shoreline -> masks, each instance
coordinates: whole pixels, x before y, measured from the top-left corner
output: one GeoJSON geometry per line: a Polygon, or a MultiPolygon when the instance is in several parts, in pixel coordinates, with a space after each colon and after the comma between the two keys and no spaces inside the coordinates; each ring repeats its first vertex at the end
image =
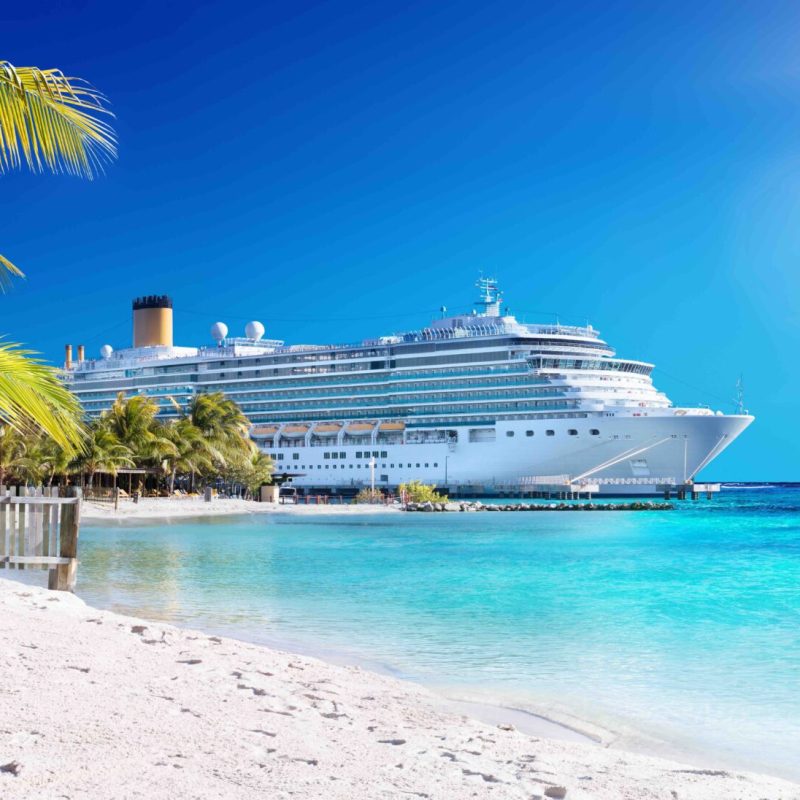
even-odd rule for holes
{"type": "MultiPolygon", "coordinates": [[[[250,644],[297,653],[343,667],[355,666],[381,675],[410,682],[434,692],[441,700],[443,706],[458,710],[492,723],[502,716],[514,717],[516,727],[530,735],[571,740],[570,734],[620,751],[684,762],[700,767],[712,762],[725,769],[739,769],[741,762],[713,738],[695,741],[684,736],[680,728],[660,725],[658,718],[634,720],[609,708],[564,704],[560,699],[488,690],[484,687],[426,679],[396,670],[392,664],[375,660],[369,653],[352,650],[335,642],[322,646],[319,641],[293,637],[291,630],[265,637],[253,631],[203,624],[203,620],[184,619],[174,623],[167,614],[162,623],[194,627],[250,644]]],[[[243,519],[260,514],[303,518],[307,517],[380,515],[400,511],[398,507],[343,505],[322,506],[278,505],[225,498],[207,504],[201,499],[146,498],[138,506],[128,502],[125,507],[135,513],[116,516],[110,506],[83,503],[83,509],[91,510],[83,519],[90,528],[105,524],[122,528],[141,523],[148,526],[167,525],[213,519],[243,519]]],[[[798,780],[798,771],[752,756],[746,760],[747,768],[787,780],[798,780]]],[[[146,613],[134,604],[116,605],[110,598],[98,597],[93,599],[102,607],[116,610],[124,615],[146,613]]]]}
{"type": "Polygon", "coordinates": [[[92,608],[75,597],[0,578],[0,628],[5,645],[0,656],[2,718],[15,721],[0,731],[1,764],[18,763],[20,769],[0,772],[0,794],[9,798],[32,798],[60,794],[97,797],[248,797],[268,789],[273,797],[329,798],[462,797],[532,798],[558,786],[567,788],[567,797],[600,800],[646,798],[763,798],[787,800],[800,797],[800,786],[778,778],[711,768],[695,769],[679,763],[591,744],[530,737],[504,721],[493,724],[464,716],[464,709],[443,709],[437,695],[419,686],[356,667],[337,666],[320,660],[92,608]]]}
{"type": "Polygon", "coordinates": [[[111,522],[128,520],[161,521],[207,517],[219,517],[279,514],[307,515],[330,514],[344,514],[357,515],[383,513],[396,513],[402,511],[398,506],[342,504],[321,505],[289,504],[276,504],[231,498],[217,498],[207,502],[200,498],[141,498],[137,504],[129,500],[121,502],[117,511],[112,505],[83,500],[81,508],[81,521],[106,521],[111,522]]]}

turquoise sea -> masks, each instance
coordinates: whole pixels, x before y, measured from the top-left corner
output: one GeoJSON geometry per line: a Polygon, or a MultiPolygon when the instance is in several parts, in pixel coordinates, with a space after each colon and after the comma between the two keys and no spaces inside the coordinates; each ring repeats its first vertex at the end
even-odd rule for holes
{"type": "Polygon", "coordinates": [[[716,500],[681,503],[675,512],[452,514],[380,514],[353,517],[272,515],[159,523],[85,524],[82,529],[78,593],[91,604],[335,659],[366,664],[444,691],[524,708],[567,713],[603,724],[631,746],[673,754],[704,754],[699,760],[800,778],[800,489],[727,490],[716,500]]]}

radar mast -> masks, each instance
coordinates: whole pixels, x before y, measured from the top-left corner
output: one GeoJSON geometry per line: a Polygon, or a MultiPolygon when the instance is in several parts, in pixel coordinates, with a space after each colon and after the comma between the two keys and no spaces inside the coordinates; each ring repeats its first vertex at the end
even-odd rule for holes
{"type": "Polygon", "coordinates": [[[486,278],[481,275],[475,286],[479,289],[480,296],[475,305],[483,308],[478,312],[480,316],[499,317],[502,294],[499,289],[497,280],[494,278],[486,278]]]}

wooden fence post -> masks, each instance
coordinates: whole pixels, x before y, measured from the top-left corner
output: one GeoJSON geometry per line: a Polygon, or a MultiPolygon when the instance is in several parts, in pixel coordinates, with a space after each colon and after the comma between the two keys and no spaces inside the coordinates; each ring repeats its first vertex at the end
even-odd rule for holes
{"type": "Polygon", "coordinates": [[[61,507],[60,534],[60,557],[70,559],[69,563],[59,565],[49,572],[48,587],[52,589],[73,592],[75,587],[77,570],[77,554],[80,517],[80,489],[70,485],[66,490],[66,497],[72,497],[77,498],[75,503],[65,504],[61,507]]]}

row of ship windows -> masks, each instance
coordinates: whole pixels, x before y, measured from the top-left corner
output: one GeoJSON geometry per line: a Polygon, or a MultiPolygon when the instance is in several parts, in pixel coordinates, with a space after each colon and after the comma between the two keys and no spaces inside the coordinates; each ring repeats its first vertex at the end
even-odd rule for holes
{"type": "MultiPolygon", "coordinates": [[[[414,367],[433,367],[438,365],[500,361],[511,356],[505,352],[468,353],[462,352],[455,355],[446,355],[436,354],[425,357],[415,357],[398,359],[390,358],[368,362],[347,361],[339,365],[329,364],[318,366],[301,366],[255,370],[256,376],[262,373],[276,375],[309,375],[367,371],[414,367]]],[[[590,349],[595,355],[598,350],[606,350],[602,347],[587,347],[572,344],[567,348],[562,347],[563,350],[590,349]]],[[[548,359],[557,367],[559,363],[566,364],[566,359],[548,359]]],[[[587,369],[592,367],[582,365],[578,359],[576,369],[587,369]]],[[[602,366],[601,369],[622,369],[622,367],[614,367],[602,366]]],[[[226,378],[226,372],[219,372],[218,378],[226,378]]],[[[236,375],[241,377],[243,373],[238,369],[236,375]]],[[[587,365],[593,362],[585,361],[587,365]]]]}
{"type": "MultiPolygon", "coordinates": [[[[382,451],[377,450],[373,451],[356,451],[354,458],[365,458],[378,457],[385,458],[389,455],[387,451],[382,451]]],[[[343,451],[326,451],[322,454],[324,459],[347,459],[347,453],[343,451]]],[[[274,456],[275,460],[284,460],[285,453],[279,453],[274,456]]],[[[300,453],[296,452],[291,454],[293,460],[300,460],[300,453]]]]}
{"type": "MultiPolygon", "coordinates": [[[[426,405],[409,403],[405,406],[400,406],[390,402],[382,403],[353,401],[344,405],[340,402],[329,401],[311,402],[299,402],[290,407],[285,404],[259,404],[241,403],[240,406],[244,412],[275,412],[297,416],[292,409],[346,408],[348,410],[357,407],[376,409],[385,409],[388,413],[413,415],[432,412],[443,412],[466,413],[465,411],[490,411],[496,409],[499,403],[515,408],[548,408],[577,407],[579,400],[523,400],[519,401],[498,399],[495,404],[490,404],[467,400],[462,402],[446,405],[426,405]]],[[[373,416],[378,412],[372,411],[367,414],[373,416]]],[[[615,401],[620,405],[625,401],[615,401]]],[[[349,413],[348,416],[357,416],[349,413]]]]}
{"type": "MultiPolygon", "coordinates": [[[[355,459],[368,458],[386,458],[389,452],[376,450],[372,451],[356,451],[354,455],[355,459]]],[[[344,451],[325,451],[323,454],[323,459],[328,460],[343,460],[347,458],[347,453],[344,451]]],[[[567,429],[567,435],[572,436],[579,436],[578,429],[567,429]]],[[[589,434],[593,436],[600,436],[600,429],[593,428],[589,430],[589,434]]],[[[544,435],[551,437],[556,435],[555,430],[551,429],[547,429],[544,435]]],[[[525,431],[526,437],[533,437],[535,432],[531,429],[525,431]]],[[[277,453],[274,457],[279,461],[284,459],[284,453],[277,453]]],[[[515,431],[511,430],[505,432],[507,437],[515,437],[515,431]]],[[[292,460],[299,460],[301,454],[297,453],[292,453],[292,460]]]]}
{"type": "MultiPolygon", "coordinates": [[[[593,436],[600,436],[600,430],[593,428],[589,430],[589,434],[593,436]]],[[[578,429],[568,429],[567,434],[571,436],[578,436],[578,429]]],[[[555,431],[552,429],[547,429],[545,432],[546,437],[555,436],[555,431]]],[[[527,437],[534,437],[534,431],[529,429],[524,432],[527,437]]],[[[511,430],[506,431],[506,436],[510,438],[515,436],[515,431],[511,430]]]]}
{"type": "MultiPolygon", "coordinates": [[[[323,348],[290,354],[281,354],[268,356],[232,359],[208,363],[211,369],[227,368],[235,366],[288,364],[318,361],[350,360],[368,358],[386,360],[394,356],[416,353],[432,353],[441,354],[444,350],[489,349],[506,350],[507,342],[492,340],[477,341],[448,343],[427,343],[415,345],[406,345],[399,348],[388,347],[348,350],[331,350],[323,348]]],[[[588,347],[586,344],[569,342],[570,346],[588,347]]],[[[546,343],[561,344],[560,340],[546,343]]],[[[160,369],[167,370],[171,368],[165,367],[160,369]]]]}
{"type": "MultiPolygon", "coordinates": [[[[429,415],[414,421],[416,425],[430,426],[435,425],[472,424],[494,424],[498,420],[510,421],[517,420],[532,420],[578,418],[585,418],[589,415],[585,412],[576,411],[556,413],[531,412],[522,414],[518,413],[510,413],[505,410],[490,417],[480,414],[462,414],[458,417],[429,415]],[[464,420],[465,416],[474,417],[478,415],[479,419],[464,420]]],[[[328,412],[320,415],[312,414],[297,414],[285,419],[269,416],[254,414],[249,416],[251,423],[256,424],[282,424],[286,422],[318,422],[324,420],[341,421],[341,415],[336,415],[328,412]]],[[[365,413],[349,414],[347,419],[366,418],[374,417],[374,414],[365,413]]],[[[615,412],[607,412],[606,416],[615,416],[615,412]]],[[[392,419],[398,418],[395,414],[392,419]]]]}
{"type": "MultiPolygon", "coordinates": [[[[354,375],[350,377],[339,377],[322,374],[308,379],[308,385],[312,385],[380,383],[399,378],[411,380],[418,378],[441,378],[451,376],[462,376],[502,374],[524,374],[529,372],[527,365],[503,361],[492,364],[483,364],[472,366],[465,364],[459,368],[438,368],[434,366],[413,372],[397,372],[390,375],[354,375]]],[[[181,365],[180,378],[177,372],[170,375],[150,375],[150,371],[126,370],[126,378],[130,380],[145,380],[149,383],[161,386],[174,385],[179,380],[183,383],[197,383],[202,376],[204,388],[210,389],[206,382],[223,376],[215,375],[199,375],[194,369],[195,365],[187,366],[181,365]]],[[[227,380],[246,378],[261,378],[256,382],[242,382],[236,385],[243,387],[263,387],[265,383],[271,386],[288,386],[292,387],[305,385],[303,376],[293,377],[273,377],[275,372],[257,370],[245,372],[239,371],[228,376],[227,380]]],[[[106,384],[109,379],[99,374],[83,374],[79,373],[72,376],[73,380],[82,382],[91,388],[94,383],[106,384]]],[[[230,390],[230,383],[225,383],[226,388],[230,390]]],[[[115,391],[124,387],[115,386],[115,391]]],[[[119,384],[119,378],[115,378],[115,383],[119,384]]]]}
{"type": "MultiPolygon", "coordinates": [[[[502,387],[530,392],[553,391],[551,379],[542,380],[520,375],[505,376],[489,376],[481,378],[423,381],[412,378],[407,380],[383,379],[370,385],[344,385],[340,388],[332,388],[346,382],[317,383],[310,386],[300,386],[284,381],[265,381],[235,384],[209,384],[202,387],[203,391],[223,391],[238,400],[266,398],[270,399],[308,397],[323,393],[323,397],[354,396],[369,394],[385,394],[398,391],[417,392],[430,390],[483,389],[502,387]],[[291,385],[292,389],[273,389],[277,385],[291,385]]],[[[629,387],[651,387],[649,380],[642,380],[635,377],[595,376],[592,384],[570,385],[562,388],[605,388],[603,384],[613,383],[624,384],[629,387]]],[[[155,391],[144,389],[134,389],[155,397],[170,394],[178,395],[195,393],[196,388],[177,385],[163,387],[155,391]]],[[[83,402],[98,400],[112,401],[116,398],[117,390],[79,392],[83,402]]]]}
{"type": "MultiPolygon", "coordinates": [[[[342,398],[352,402],[371,403],[380,402],[390,403],[423,401],[452,400],[454,395],[453,391],[442,392],[439,385],[439,391],[409,394],[400,394],[392,391],[376,392],[372,390],[363,391],[353,390],[321,395],[317,392],[307,390],[289,393],[270,393],[266,397],[261,393],[248,393],[228,392],[239,403],[258,400],[263,403],[271,403],[273,408],[286,404],[279,399],[285,396],[291,399],[313,397],[313,400],[303,400],[302,404],[307,405],[315,403],[330,405],[337,402],[342,398]]],[[[654,389],[648,384],[629,384],[623,387],[602,386],[582,387],[560,387],[546,386],[539,388],[528,386],[504,389],[502,393],[488,393],[497,388],[493,386],[477,387],[467,392],[463,388],[458,396],[464,398],[461,402],[469,402],[473,399],[490,399],[523,398],[533,396],[559,398],[567,392],[579,389],[599,395],[644,393],[648,396],[654,394],[654,389]]]]}
{"type": "Polygon", "coordinates": [[[630,362],[607,360],[596,360],[590,361],[560,358],[547,358],[537,357],[529,359],[530,366],[536,369],[545,368],[608,370],[649,375],[652,369],[650,365],[637,364],[630,362]]]}
{"type": "MultiPolygon", "coordinates": [[[[441,356],[448,351],[462,351],[466,349],[489,349],[506,350],[511,344],[522,345],[526,350],[544,347],[599,351],[611,351],[610,347],[604,343],[549,339],[541,339],[534,342],[527,340],[507,341],[499,340],[481,340],[450,342],[438,342],[419,344],[407,344],[397,347],[336,351],[322,349],[318,351],[307,351],[294,354],[232,359],[209,363],[208,367],[212,369],[257,365],[270,366],[276,364],[300,363],[314,361],[350,360],[368,358],[387,360],[393,357],[404,356],[408,354],[429,353],[441,356]]],[[[458,358],[469,354],[460,352],[454,357],[458,358]]],[[[169,371],[171,367],[157,368],[164,371],[169,371]]],[[[403,358],[401,363],[407,363],[408,359],[403,358]]]]}
{"type": "MultiPolygon", "coordinates": [[[[355,376],[351,378],[339,378],[322,376],[314,379],[310,385],[381,383],[391,380],[396,381],[398,377],[404,380],[409,380],[431,378],[436,379],[451,376],[477,376],[486,375],[525,374],[529,371],[527,367],[503,362],[495,366],[487,365],[472,366],[466,365],[460,369],[438,369],[433,367],[415,372],[397,372],[392,375],[355,376]]],[[[263,387],[266,382],[270,386],[287,386],[294,387],[303,385],[302,378],[287,379],[266,377],[259,382],[241,383],[240,387],[263,387]]],[[[257,377],[261,374],[257,370],[256,373],[246,373],[237,372],[237,377],[257,377]]]]}
{"type": "MultiPolygon", "coordinates": [[[[294,465],[294,468],[301,469],[315,469],[323,469],[335,468],[345,469],[349,467],[351,469],[355,468],[359,469],[363,468],[368,469],[371,465],[358,463],[360,464],[342,464],[308,465],[300,464],[294,465]]],[[[438,468],[438,462],[429,463],[429,462],[413,464],[409,462],[406,468],[431,468],[429,467],[438,468]]],[[[375,468],[379,466],[384,469],[388,466],[386,463],[374,464],[375,468]]],[[[403,463],[398,463],[397,467],[403,469],[403,463]]],[[[393,463],[388,465],[391,468],[395,468],[395,464],[393,463]]]]}
{"type": "MultiPolygon", "coordinates": [[[[325,392],[325,397],[345,396],[350,397],[371,393],[385,393],[390,389],[396,391],[471,388],[477,389],[507,386],[532,392],[552,390],[551,380],[530,379],[520,384],[520,374],[504,377],[488,377],[465,380],[418,381],[414,379],[400,381],[383,379],[374,386],[349,385],[337,390],[332,390],[333,383],[327,385],[320,383],[307,387],[275,391],[272,387],[276,385],[299,386],[286,381],[268,381],[244,383],[235,385],[203,385],[203,390],[224,391],[238,401],[262,398],[291,398],[312,396],[316,393],[325,392]],[[541,386],[546,388],[536,390],[531,388],[541,386]]],[[[102,403],[110,404],[116,397],[117,389],[101,391],[78,392],[83,404],[102,403]]],[[[137,389],[158,400],[159,395],[176,395],[193,394],[196,389],[183,386],[167,386],[156,391],[137,389]]],[[[619,383],[634,388],[629,377],[595,376],[594,381],[605,383],[619,383]]],[[[649,381],[641,381],[641,388],[650,389],[652,385],[649,381]]],[[[594,388],[583,384],[579,386],[567,386],[563,388],[594,388]]],[[[596,388],[605,389],[599,383],[596,388]]],[[[337,385],[346,382],[338,381],[337,385]]]]}

